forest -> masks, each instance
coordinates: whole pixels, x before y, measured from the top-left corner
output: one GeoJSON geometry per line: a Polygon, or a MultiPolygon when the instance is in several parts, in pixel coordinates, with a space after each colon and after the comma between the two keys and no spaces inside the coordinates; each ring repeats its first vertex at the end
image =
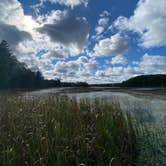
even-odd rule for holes
{"type": "Polygon", "coordinates": [[[166,87],[166,75],[162,74],[158,74],[156,75],[143,75],[132,78],[131,78],[128,80],[123,82],[118,86],[127,87],[166,87]]]}

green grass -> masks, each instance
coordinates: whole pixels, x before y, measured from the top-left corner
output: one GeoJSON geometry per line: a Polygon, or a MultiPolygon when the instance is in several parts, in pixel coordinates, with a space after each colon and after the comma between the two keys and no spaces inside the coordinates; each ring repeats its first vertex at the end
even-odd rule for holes
{"type": "Polygon", "coordinates": [[[164,139],[166,135],[164,126],[159,126],[154,129],[153,125],[139,123],[128,115],[123,114],[121,110],[109,103],[102,100],[101,101],[97,100],[91,103],[85,100],[76,101],[75,99],[70,99],[66,97],[57,97],[53,96],[30,98],[11,96],[6,96],[0,97],[0,165],[5,166],[22,166],[20,165],[30,166],[37,165],[42,166],[77,166],[81,164],[88,166],[115,166],[152,165],[156,165],[166,164],[164,155],[166,151],[166,143],[164,139]]]}
{"type": "Polygon", "coordinates": [[[137,149],[139,150],[139,154],[137,157],[137,165],[141,165],[164,166],[166,165],[166,128],[165,124],[156,124],[147,123],[137,126],[137,149]]]}

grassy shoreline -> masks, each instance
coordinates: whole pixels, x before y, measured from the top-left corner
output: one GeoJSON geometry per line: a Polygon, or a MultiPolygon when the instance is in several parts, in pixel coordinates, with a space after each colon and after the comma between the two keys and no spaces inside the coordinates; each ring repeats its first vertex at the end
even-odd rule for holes
{"type": "Polygon", "coordinates": [[[166,143],[162,139],[166,138],[166,134],[165,126],[154,125],[149,123],[147,124],[143,124],[139,123],[128,114],[124,114],[118,107],[102,100],[97,100],[91,103],[85,100],[76,101],[75,99],[70,99],[65,96],[57,97],[53,96],[49,96],[33,98],[29,98],[10,96],[0,97],[0,150],[0,165],[5,166],[25,165],[29,166],[34,165],[55,165],[59,166],[68,165],[70,166],[83,164],[88,166],[95,165],[101,166],[110,165],[116,166],[149,165],[164,165],[166,162],[164,155],[166,151],[166,143]]]}

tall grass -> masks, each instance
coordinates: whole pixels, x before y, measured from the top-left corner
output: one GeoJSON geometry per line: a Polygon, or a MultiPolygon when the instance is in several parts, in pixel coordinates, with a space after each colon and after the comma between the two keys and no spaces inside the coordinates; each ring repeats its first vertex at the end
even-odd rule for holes
{"type": "Polygon", "coordinates": [[[153,166],[165,166],[166,164],[166,128],[165,124],[157,124],[149,123],[145,123],[138,126],[137,127],[137,148],[139,152],[139,154],[137,157],[137,165],[142,166],[142,165],[153,166]]]}
{"type": "MultiPolygon", "coordinates": [[[[164,163],[164,156],[160,155],[160,159],[156,159],[157,154],[153,152],[154,147],[151,143],[151,139],[156,138],[156,135],[147,127],[145,125],[139,124],[129,115],[124,115],[122,111],[111,104],[107,102],[97,100],[91,103],[85,100],[76,101],[75,99],[71,99],[64,96],[62,97],[49,96],[45,97],[30,98],[11,96],[6,96],[0,97],[0,165],[5,166],[17,166],[24,165],[29,166],[33,165],[50,166],[54,165],[59,166],[76,166],[81,165],[94,166],[104,166],[108,165],[113,166],[127,166],[140,165],[145,163],[149,164],[153,163],[157,164],[164,163]],[[147,152],[151,152],[151,155],[147,152]]],[[[158,148],[162,151],[161,154],[166,150],[158,148]]],[[[162,146],[166,146],[163,142],[162,146]]],[[[161,132],[165,131],[164,128],[161,132]]],[[[158,145],[154,142],[155,145],[158,145]]]]}

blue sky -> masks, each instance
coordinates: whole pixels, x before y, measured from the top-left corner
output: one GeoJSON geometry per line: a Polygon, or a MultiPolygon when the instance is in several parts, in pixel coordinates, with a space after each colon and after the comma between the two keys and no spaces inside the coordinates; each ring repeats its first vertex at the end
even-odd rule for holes
{"type": "Polygon", "coordinates": [[[27,66],[33,70],[40,70],[45,78],[50,79],[60,79],[63,81],[85,81],[91,83],[99,83],[120,82],[134,76],[145,74],[166,74],[166,0],[127,0],[123,1],[117,0],[105,0],[101,1],[97,0],[28,0],[7,0],[0,3],[0,40],[7,40],[18,60],[27,64],[27,66]]]}

